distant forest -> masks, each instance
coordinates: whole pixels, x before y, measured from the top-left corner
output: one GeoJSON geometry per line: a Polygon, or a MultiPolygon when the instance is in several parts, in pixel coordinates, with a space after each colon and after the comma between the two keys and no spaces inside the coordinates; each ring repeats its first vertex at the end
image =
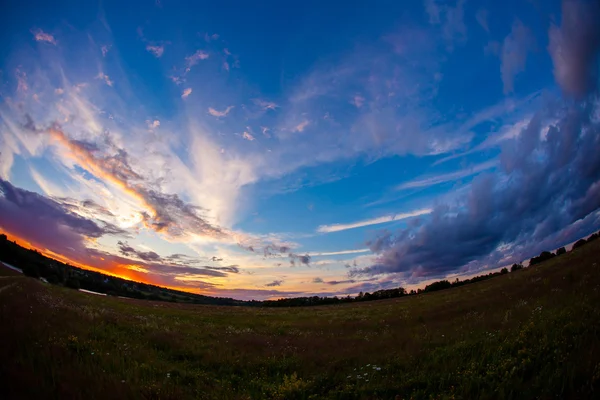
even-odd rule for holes
{"type": "MultiPolygon", "coordinates": [[[[248,301],[200,295],[127,280],[79,268],[47,257],[35,250],[27,249],[8,239],[6,235],[0,233],[0,260],[19,268],[28,276],[45,280],[49,283],[63,286],[74,289],[83,289],[108,295],[150,300],[194,304],[226,305],[233,306],[282,307],[311,306],[358,302],[403,297],[447,289],[481,281],[509,273],[508,268],[467,279],[450,281],[442,280],[434,282],[421,289],[408,291],[401,287],[364,293],[360,292],[357,296],[333,297],[310,296],[260,301],[253,300],[248,301]]],[[[540,255],[530,259],[529,267],[566,253],[566,249],[562,247],[555,252],[543,251],[540,255]]],[[[577,240],[572,247],[572,251],[600,237],[600,231],[584,239],[577,240]]],[[[512,264],[510,273],[523,268],[523,264],[512,264]]]]}

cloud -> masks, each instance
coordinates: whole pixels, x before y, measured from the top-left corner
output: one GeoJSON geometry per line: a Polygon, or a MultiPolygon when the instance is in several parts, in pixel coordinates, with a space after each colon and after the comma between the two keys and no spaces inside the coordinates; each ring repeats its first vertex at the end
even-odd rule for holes
{"type": "Polygon", "coordinates": [[[467,36],[467,29],[464,20],[464,6],[465,0],[457,0],[454,7],[447,4],[440,4],[439,0],[425,0],[424,3],[426,11],[429,17],[430,24],[437,25],[441,25],[442,34],[448,46],[448,50],[452,50],[455,43],[465,43],[467,36]]]}
{"type": "Polygon", "coordinates": [[[411,212],[389,215],[361,221],[345,224],[340,224],[322,225],[318,227],[317,232],[324,233],[328,233],[335,232],[367,226],[397,221],[418,216],[429,214],[432,212],[432,209],[419,209],[411,212]]]}
{"type": "Polygon", "coordinates": [[[562,0],[562,19],[560,27],[553,25],[549,31],[549,43],[548,47],[554,66],[554,73],[555,79],[565,94],[581,98],[596,88],[598,75],[598,55],[600,48],[600,5],[595,1],[573,0],[562,0]]]}
{"type": "Polygon", "coordinates": [[[127,232],[109,223],[101,221],[96,222],[90,219],[84,218],[71,211],[71,207],[51,198],[13,186],[10,182],[0,179],[0,228],[11,234],[27,240],[43,249],[48,249],[54,251],[60,251],[71,248],[75,251],[84,249],[86,238],[96,239],[106,235],[123,235],[127,232]]]}
{"type": "Polygon", "coordinates": [[[303,254],[305,255],[290,253],[288,255],[290,262],[291,266],[295,266],[297,261],[298,263],[309,266],[311,261],[311,256],[308,254],[303,254]]]}
{"type": "Polygon", "coordinates": [[[158,58],[162,57],[163,54],[165,49],[164,50],[164,45],[150,45],[150,44],[146,46],[146,50],[151,53],[156,57],[158,58]]]}
{"type": "Polygon", "coordinates": [[[365,98],[359,95],[355,95],[353,99],[353,104],[354,104],[356,108],[361,108],[363,105],[365,101],[365,98]]]}
{"type": "Polygon", "coordinates": [[[113,81],[110,80],[109,76],[105,74],[102,72],[100,72],[96,77],[96,79],[99,79],[104,81],[108,86],[112,87],[113,85],[113,81]]]}
{"type": "Polygon", "coordinates": [[[542,109],[530,120],[526,130],[517,137],[505,143],[500,156],[502,171],[499,175],[487,175],[476,178],[467,193],[454,205],[441,204],[434,209],[429,219],[396,233],[386,232],[371,242],[371,249],[378,254],[377,262],[369,267],[353,269],[352,276],[400,273],[405,278],[439,277],[466,268],[494,266],[501,260],[505,264],[522,261],[541,251],[559,247],[597,229],[600,222],[600,198],[596,194],[600,177],[600,155],[595,150],[600,144],[600,122],[589,118],[595,109],[587,103],[562,108],[550,107],[542,109]],[[545,119],[554,120],[545,136],[541,134],[545,119]]]}
{"type": "Polygon", "coordinates": [[[244,131],[242,137],[247,140],[250,141],[254,141],[255,139],[253,135],[246,131],[244,131]]]}
{"type": "Polygon", "coordinates": [[[186,98],[192,93],[192,88],[187,88],[183,90],[181,97],[185,99],[186,98]]]}
{"type": "Polygon", "coordinates": [[[323,256],[333,256],[340,255],[355,254],[368,252],[371,250],[367,248],[366,249],[348,250],[337,251],[331,252],[311,252],[307,254],[311,256],[312,257],[323,256]]]}
{"type": "Polygon", "coordinates": [[[293,129],[294,132],[303,132],[306,127],[310,124],[310,121],[306,120],[304,120],[295,126],[293,129]]]}
{"type": "Polygon", "coordinates": [[[210,55],[206,52],[202,50],[198,50],[193,54],[185,58],[186,72],[189,72],[193,66],[197,64],[199,61],[208,59],[210,55]]]}
{"type": "Polygon", "coordinates": [[[107,56],[106,55],[110,50],[112,46],[113,45],[102,45],[101,48],[101,52],[103,57],[107,56]]]}
{"type": "Polygon", "coordinates": [[[490,33],[490,31],[488,23],[488,19],[489,13],[487,10],[483,9],[479,9],[476,13],[476,20],[479,25],[488,33],[490,33]]]}
{"type": "Polygon", "coordinates": [[[351,279],[349,280],[340,280],[342,281],[335,280],[323,282],[326,283],[328,285],[339,285],[343,284],[356,283],[356,280],[351,279]]]}
{"type": "Polygon", "coordinates": [[[204,38],[206,42],[210,42],[219,39],[220,36],[219,35],[215,33],[215,34],[210,35],[207,33],[205,33],[204,38]]]}
{"type": "Polygon", "coordinates": [[[17,80],[17,92],[22,93],[23,93],[27,92],[29,88],[27,80],[27,74],[19,68],[18,67],[15,71],[15,76],[17,80]]]}
{"type": "Polygon", "coordinates": [[[322,283],[324,282],[322,278],[318,277],[315,277],[312,281],[312,283],[322,283]]]}
{"type": "Polygon", "coordinates": [[[261,108],[261,109],[265,111],[268,110],[275,110],[279,107],[276,103],[259,99],[253,99],[254,104],[261,108]]]}
{"type": "Polygon", "coordinates": [[[276,287],[280,286],[285,282],[282,280],[275,280],[271,282],[264,285],[264,286],[269,287],[276,287]]]}
{"type": "Polygon", "coordinates": [[[221,111],[219,111],[211,107],[209,107],[208,111],[210,115],[217,117],[223,117],[228,115],[230,111],[235,107],[233,106],[228,106],[225,110],[221,111]]]}
{"type": "Polygon", "coordinates": [[[514,80],[516,75],[525,71],[526,62],[528,52],[535,46],[535,40],[530,31],[520,20],[515,19],[510,33],[506,37],[503,42],[500,54],[501,64],[501,75],[503,83],[503,90],[505,94],[513,92],[514,88],[514,80]]]}
{"type": "Polygon", "coordinates": [[[146,122],[149,129],[155,129],[159,127],[160,125],[160,121],[158,120],[152,120],[154,121],[147,120],[146,122]]]}
{"type": "Polygon", "coordinates": [[[228,62],[226,61],[224,61],[222,65],[223,65],[223,69],[228,72],[230,71],[230,66],[228,62]]]}
{"type": "Polygon", "coordinates": [[[396,186],[395,190],[402,190],[406,189],[427,187],[443,183],[454,181],[477,174],[480,172],[491,169],[497,166],[498,162],[495,160],[492,160],[461,170],[438,175],[409,181],[396,186]]]}
{"type": "Polygon", "coordinates": [[[54,37],[54,36],[41,30],[42,29],[37,29],[39,30],[32,31],[35,40],[39,42],[44,42],[49,43],[55,45],[57,44],[57,42],[54,37]]]}

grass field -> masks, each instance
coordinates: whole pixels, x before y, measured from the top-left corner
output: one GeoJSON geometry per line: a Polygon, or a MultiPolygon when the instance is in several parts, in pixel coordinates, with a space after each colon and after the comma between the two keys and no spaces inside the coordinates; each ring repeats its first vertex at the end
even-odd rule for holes
{"type": "Polygon", "coordinates": [[[344,305],[285,309],[186,305],[101,297],[45,284],[4,268],[0,270],[0,373],[2,398],[112,399],[117,398],[176,399],[285,399],[560,398],[594,398],[600,394],[600,240],[544,263],[483,282],[438,292],[396,299],[344,305]]]}

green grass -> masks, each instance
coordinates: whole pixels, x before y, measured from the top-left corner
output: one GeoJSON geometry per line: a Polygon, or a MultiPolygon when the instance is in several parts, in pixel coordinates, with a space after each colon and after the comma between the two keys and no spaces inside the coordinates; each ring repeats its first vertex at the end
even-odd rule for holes
{"type": "Polygon", "coordinates": [[[600,241],[595,242],[536,266],[479,283],[433,293],[388,300],[343,305],[288,309],[203,306],[120,299],[83,294],[69,289],[49,285],[2,270],[0,280],[0,370],[3,398],[42,398],[79,399],[134,398],[161,399],[355,399],[592,398],[600,394],[600,241]]]}

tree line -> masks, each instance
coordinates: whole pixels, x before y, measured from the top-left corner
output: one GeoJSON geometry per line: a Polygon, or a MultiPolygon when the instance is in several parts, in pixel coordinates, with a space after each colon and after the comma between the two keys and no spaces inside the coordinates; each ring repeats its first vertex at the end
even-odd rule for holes
{"type": "MultiPolygon", "coordinates": [[[[0,233],[0,249],[1,261],[20,267],[25,275],[37,278],[43,278],[49,283],[76,289],[83,289],[114,296],[119,296],[139,299],[197,304],[276,307],[288,307],[326,305],[349,303],[396,298],[443,290],[486,280],[509,273],[508,268],[462,280],[456,279],[451,282],[446,279],[431,283],[420,289],[408,291],[404,288],[383,289],[372,292],[361,292],[356,296],[335,296],[331,297],[309,296],[260,301],[253,300],[248,301],[201,295],[170,289],[154,285],[130,281],[96,272],[82,269],[47,257],[35,250],[27,249],[8,239],[6,235],[0,233]]],[[[567,253],[564,246],[554,252],[544,251],[529,260],[530,267],[567,253]]],[[[581,239],[573,244],[571,251],[600,238],[600,231],[585,239],[581,239]]],[[[522,263],[515,264],[510,267],[510,273],[524,268],[522,263]]]]}

